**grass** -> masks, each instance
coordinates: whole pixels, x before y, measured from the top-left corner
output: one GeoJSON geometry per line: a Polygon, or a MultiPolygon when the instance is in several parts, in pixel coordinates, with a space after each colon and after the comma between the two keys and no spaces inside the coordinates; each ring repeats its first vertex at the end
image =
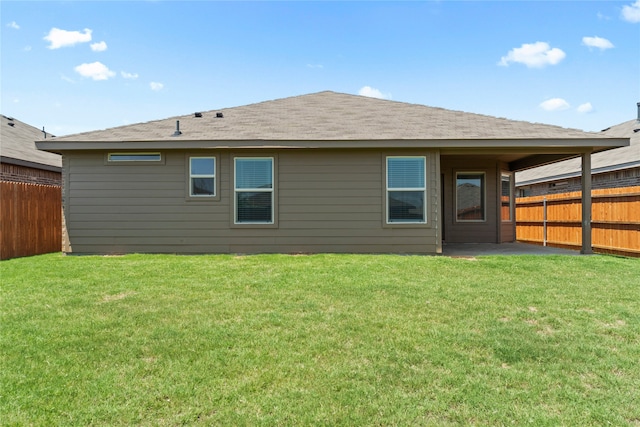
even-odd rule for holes
{"type": "Polygon", "coordinates": [[[640,260],[605,256],[576,257],[548,256],[482,257],[474,260],[439,257],[327,255],[191,256],[131,255],[120,257],[66,257],[56,254],[0,262],[0,425],[388,425],[640,425],[640,260]]]}

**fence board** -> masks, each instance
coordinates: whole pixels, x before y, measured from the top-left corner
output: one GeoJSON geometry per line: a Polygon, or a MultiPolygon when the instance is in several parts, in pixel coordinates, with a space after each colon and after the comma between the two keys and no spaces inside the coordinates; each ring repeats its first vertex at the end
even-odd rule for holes
{"type": "Polygon", "coordinates": [[[0,187],[0,259],[5,259],[61,251],[62,228],[61,188],[57,186],[41,185],[2,181],[0,187]]]}
{"type": "MultiPolygon", "coordinates": [[[[581,226],[581,191],[543,196],[516,198],[516,238],[520,241],[546,244],[551,246],[572,247],[581,248],[581,226]]],[[[592,190],[592,246],[595,251],[636,256],[640,256],[640,186],[630,187],[592,190]]]]}

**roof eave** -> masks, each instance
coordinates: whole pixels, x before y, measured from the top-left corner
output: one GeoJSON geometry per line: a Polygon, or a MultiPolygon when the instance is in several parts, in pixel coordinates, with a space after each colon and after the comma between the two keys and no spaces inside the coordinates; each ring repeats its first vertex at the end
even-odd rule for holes
{"type": "MultiPolygon", "coordinates": [[[[579,177],[582,175],[581,171],[574,171],[531,179],[524,181],[518,181],[516,178],[516,186],[519,187],[538,184],[579,177]]],[[[592,175],[596,175],[611,172],[631,169],[640,167],[640,161],[635,161],[622,164],[604,166],[600,167],[592,168],[592,175]]]]}
{"type": "Polygon", "coordinates": [[[0,156],[0,163],[11,164],[30,168],[35,169],[43,170],[60,173],[62,171],[62,167],[53,165],[18,159],[4,156],[0,156]]]}
{"type": "Polygon", "coordinates": [[[520,150],[569,148],[573,150],[580,149],[589,149],[595,152],[629,145],[629,138],[562,138],[546,139],[542,138],[484,139],[394,139],[340,140],[190,140],[177,138],[170,140],[103,141],[60,141],[52,140],[36,142],[36,147],[40,150],[58,153],[65,151],[88,150],[136,150],[163,149],[167,150],[186,149],[268,149],[333,148],[337,149],[354,148],[430,148],[461,150],[462,149],[515,149],[520,150]]]}

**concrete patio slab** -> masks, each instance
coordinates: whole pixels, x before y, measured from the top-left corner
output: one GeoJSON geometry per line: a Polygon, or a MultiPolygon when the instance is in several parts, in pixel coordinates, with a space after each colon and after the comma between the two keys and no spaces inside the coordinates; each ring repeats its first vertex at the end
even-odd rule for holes
{"type": "Polygon", "coordinates": [[[573,250],[515,242],[509,243],[494,244],[490,243],[449,243],[443,245],[443,256],[458,257],[466,257],[488,255],[566,255],[577,256],[582,254],[577,250],[573,250]]]}

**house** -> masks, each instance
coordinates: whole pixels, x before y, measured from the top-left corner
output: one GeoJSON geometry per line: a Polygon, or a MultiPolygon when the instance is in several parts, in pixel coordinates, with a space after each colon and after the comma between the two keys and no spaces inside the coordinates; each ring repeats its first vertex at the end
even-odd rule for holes
{"type": "MultiPolygon", "coordinates": [[[[63,248],[66,253],[123,253],[130,252],[207,253],[322,252],[439,254],[445,242],[509,242],[515,239],[513,171],[579,155],[589,171],[590,153],[627,145],[628,139],[450,110],[326,91],[225,109],[38,141],[37,148],[63,154],[63,208],[69,233],[63,248]]],[[[588,234],[582,251],[590,252],[588,234]]]]}
{"type": "MultiPolygon", "coordinates": [[[[19,182],[52,185],[61,185],[62,160],[60,155],[41,151],[37,149],[34,141],[42,139],[44,135],[43,131],[13,118],[1,115],[0,134],[1,139],[0,152],[0,181],[19,182]]],[[[53,135],[46,135],[52,138],[53,135]]]]}
{"type": "Polygon", "coordinates": [[[0,259],[4,259],[60,251],[61,247],[62,222],[61,201],[61,172],[62,161],[60,155],[41,151],[36,148],[34,141],[45,136],[43,131],[15,119],[2,115],[0,121],[0,259]]]}
{"type": "MultiPolygon", "coordinates": [[[[600,134],[611,137],[630,138],[630,145],[594,154],[592,158],[592,189],[640,186],[640,103],[638,103],[638,119],[630,120],[603,130],[600,134]]],[[[575,158],[523,171],[516,174],[516,181],[517,195],[522,197],[581,191],[581,166],[580,159],[575,158]]]]}

